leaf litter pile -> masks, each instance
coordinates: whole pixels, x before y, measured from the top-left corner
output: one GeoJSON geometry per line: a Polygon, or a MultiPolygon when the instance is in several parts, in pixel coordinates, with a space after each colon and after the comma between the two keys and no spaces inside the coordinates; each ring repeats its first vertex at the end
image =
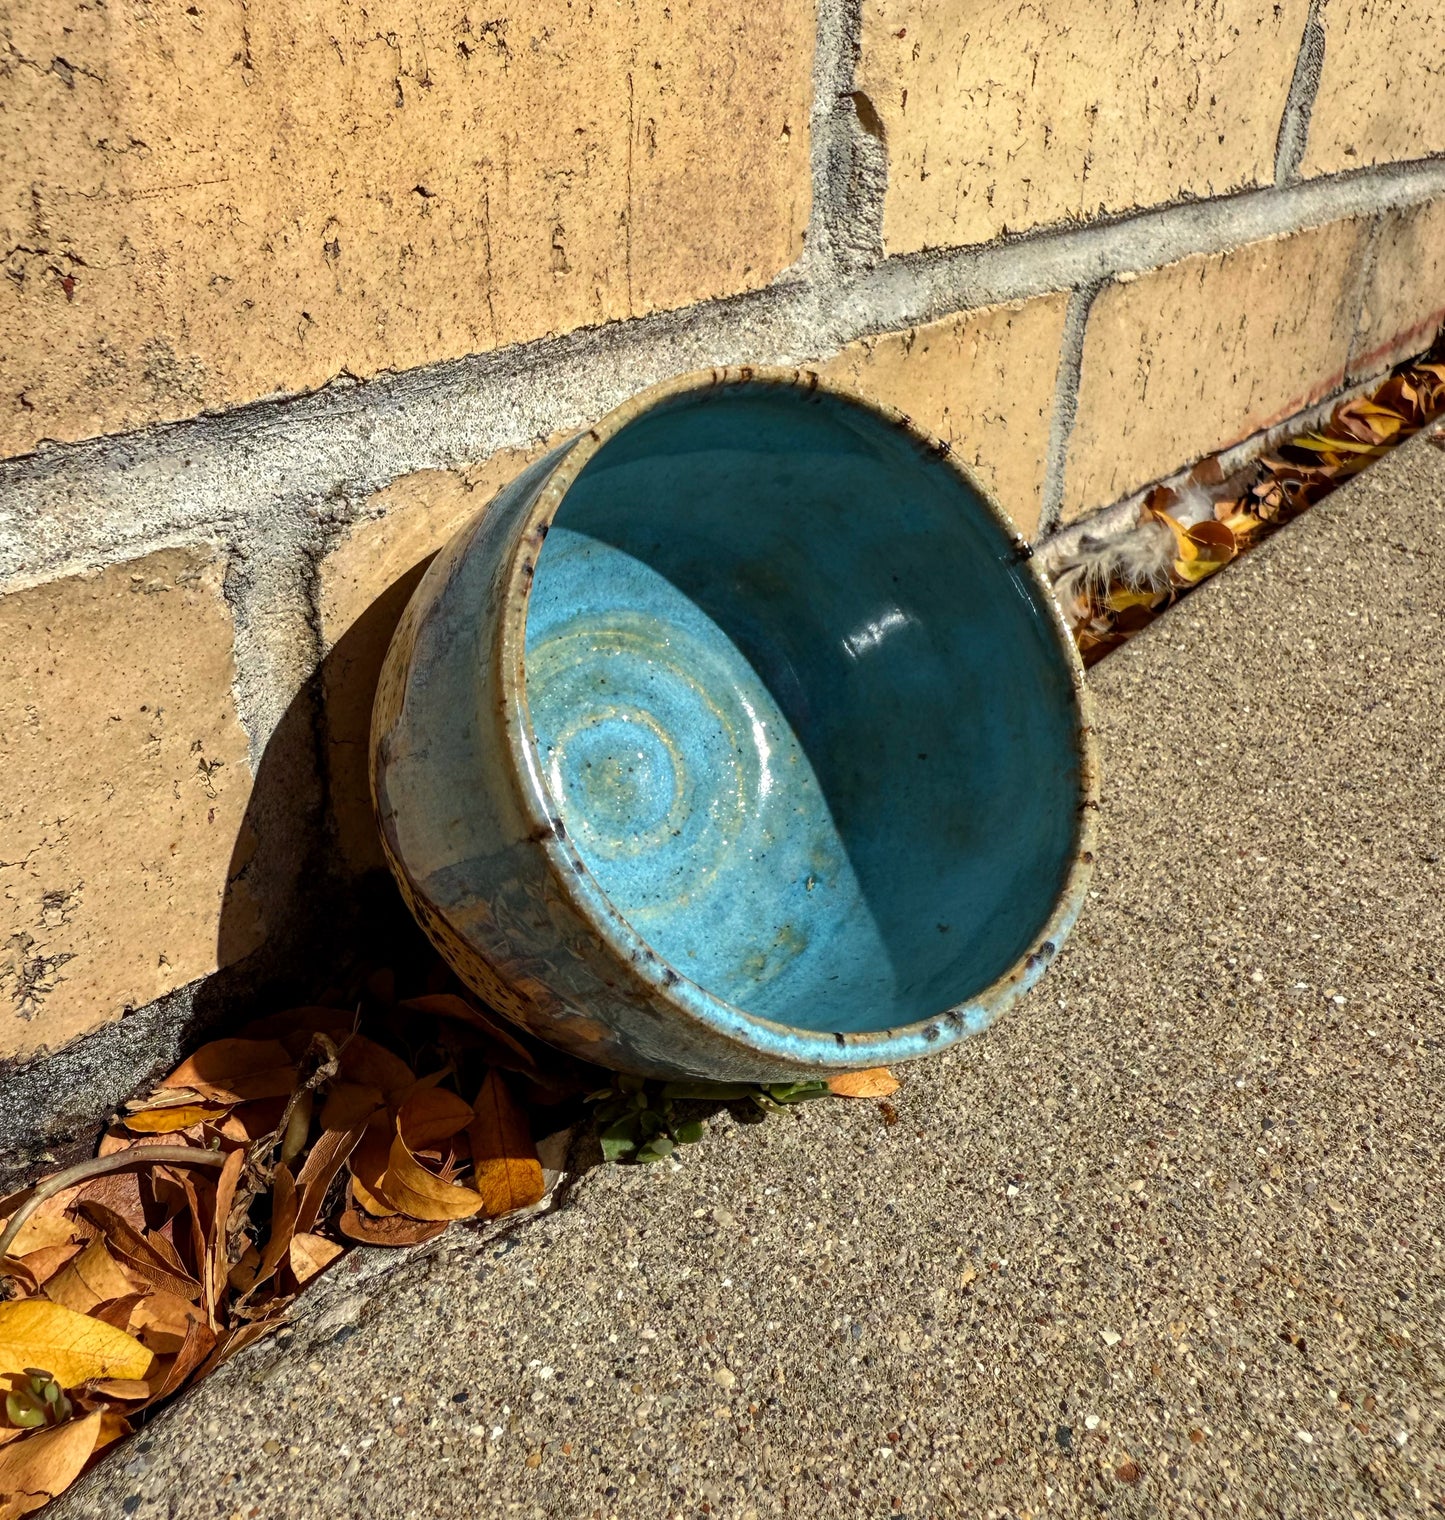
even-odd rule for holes
{"type": "Polygon", "coordinates": [[[1145,496],[1131,532],[1105,540],[1084,534],[1066,560],[1053,569],[1053,586],[1086,666],[1092,664],[1141,630],[1184,594],[1420,430],[1445,409],[1445,342],[1443,338],[1422,358],[1400,366],[1371,392],[1342,402],[1320,430],[1302,434],[1227,479],[1216,457],[1195,466],[1182,488],[1157,486],[1145,496]]]}
{"type": "MultiPolygon", "coordinates": [[[[533,1136],[565,1132],[587,1112],[606,1161],[657,1162],[705,1133],[696,1105],[736,1102],[767,1113],[818,1096],[884,1097],[898,1086],[884,1070],[772,1087],[661,1083],[604,1073],[541,1045],[453,989],[397,1000],[391,972],[381,972],[348,1007],[306,1006],[275,1015],[200,1048],[145,1097],[128,1103],[101,1139],[97,1156],[0,1200],[0,1390],[0,1520],[30,1514],[62,1491],[160,1404],[283,1322],[295,1295],[353,1245],[414,1246],[440,1235],[454,1220],[498,1220],[541,1205],[548,1185],[533,1136]]],[[[456,987],[438,961],[428,984],[456,987]]]]}

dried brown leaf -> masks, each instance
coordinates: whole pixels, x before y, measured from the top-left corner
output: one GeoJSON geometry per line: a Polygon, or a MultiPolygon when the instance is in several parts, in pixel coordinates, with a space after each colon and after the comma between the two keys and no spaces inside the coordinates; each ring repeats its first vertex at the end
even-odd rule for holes
{"type": "Polygon", "coordinates": [[[488,1217],[497,1218],[538,1203],[545,1193],[545,1182],[527,1117],[516,1102],[501,1073],[490,1070],[479,1093],[475,1107],[475,1117],[468,1130],[474,1169],[473,1183],[488,1217]]]}
{"type": "Polygon", "coordinates": [[[88,1314],[101,1304],[135,1294],[137,1285],[107,1248],[103,1238],[96,1237],[72,1261],[45,1286],[45,1296],[50,1300],[82,1314],[88,1314]]]}
{"type": "Polygon", "coordinates": [[[172,1247],[160,1236],[143,1235],[115,1211],[91,1199],[82,1199],[78,1205],[80,1212],[105,1234],[112,1252],[128,1270],[156,1288],[185,1298],[198,1299],[201,1292],[200,1285],[181,1264],[172,1247]]]}
{"type": "Polygon", "coordinates": [[[13,1260],[25,1273],[35,1287],[43,1287],[74,1259],[85,1248],[81,1243],[73,1241],[67,1244],[43,1247],[13,1260]]]}
{"type": "Polygon", "coordinates": [[[150,1399],[153,1387],[148,1379],[98,1379],[89,1381],[85,1386],[85,1392],[106,1398],[131,1403],[150,1399]]]}
{"type": "Polygon", "coordinates": [[[298,1286],[303,1286],[343,1253],[343,1247],[333,1241],[312,1233],[298,1233],[292,1236],[289,1251],[289,1264],[298,1286]]]}
{"type": "Polygon", "coordinates": [[[472,1106],[452,1091],[436,1087],[415,1089],[400,1106],[397,1118],[400,1131],[407,1145],[414,1151],[450,1138],[466,1127],[474,1117],[472,1106]]]}
{"type": "Polygon", "coordinates": [[[364,1036],[357,1034],[349,1037],[340,1052],[340,1071],[347,1082],[379,1088],[388,1101],[397,1101],[416,1082],[415,1074],[404,1060],[364,1036]]]}
{"type": "Polygon", "coordinates": [[[229,1221],[236,1202],[237,1189],[245,1167],[246,1153],[240,1149],[228,1156],[217,1179],[210,1218],[206,1223],[207,1290],[205,1297],[208,1320],[215,1329],[218,1307],[224,1300],[226,1281],[230,1269],[229,1248],[229,1221]]]}
{"type": "Polygon", "coordinates": [[[155,1402],[168,1397],[182,1387],[217,1344],[217,1333],[196,1318],[188,1322],[184,1339],[169,1365],[159,1370],[150,1380],[152,1387],[147,1402],[155,1402]]]}
{"type": "Polygon", "coordinates": [[[354,1195],[363,1208],[375,1216],[383,1217],[395,1211],[385,1199],[382,1187],[390,1157],[391,1128],[383,1119],[369,1124],[349,1156],[347,1164],[351,1175],[354,1195]]]}
{"type": "Polygon", "coordinates": [[[197,1305],[174,1294],[155,1292],[136,1299],[119,1300],[116,1305],[103,1306],[94,1313],[104,1315],[110,1323],[109,1310],[129,1302],[123,1327],[159,1356],[174,1355],[180,1349],[188,1335],[190,1325],[201,1320],[202,1312],[197,1305]]]}
{"type": "Polygon", "coordinates": [[[280,1124],[285,1113],[288,1101],[287,1096],[278,1096],[245,1103],[233,1109],[217,1127],[225,1138],[237,1143],[252,1144],[274,1133],[280,1124]]]}
{"type": "Polygon", "coordinates": [[[828,1088],[833,1095],[856,1098],[885,1098],[899,1090],[900,1084],[887,1067],[841,1073],[828,1080],[828,1088]]]}
{"type": "Polygon", "coordinates": [[[8,1497],[8,1514],[18,1516],[28,1513],[62,1492],[78,1477],[95,1450],[102,1433],[103,1414],[96,1412],[83,1418],[36,1431],[30,1436],[7,1445],[0,1452],[0,1494],[8,1497]]]}
{"type": "Polygon", "coordinates": [[[313,1146],[297,1176],[297,1184],[301,1194],[296,1223],[298,1233],[308,1233],[317,1222],[329,1188],[362,1137],[363,1127],[357,1127],[346,1131],[325,1130],[313,1146]]]}
{"type": "Polygon", "coordinates": [[[360,1243],[384,1246],[403,1247],[423,1243],[435,1238],[447,1228],[447,1221],[424,1222],[407,1218],[399,1214],[384,1218],[373,1218],[349,1207],[340,1217],[339,1224],[342,1233],[351,1239],[360,1243]]]}
{"type": "Polygon", "coordinates": [[[188,1087],[204,1096],[220,1102],[243,1102],[289,1095],[296,1085],[297,1073],[289,1053],[280,1042],[273,1040],[250,1040],[233,1038],[214,1041],[201,1047],[160,1085],[165,1088],[188,1087]]]}
{"type": "Polygon", "coordinates": [[[365,1124],[385,1106],[385,1098],[380,1088],[372,1085],[344,1082],[334,1085],[328,1093],[322,1109],[320,1122],[323,1130],[348,1131],[365,1124]]]}
{"type": "Polygon", "coordinates": [[[441,1179],[424,1168],[408,1147],[398,1127],[391,1143],[387,1168],[381,1182],[381,1196],[398,1211],[418,1220],[441,1221],[471,1217],[483,1207],[483,1198],[472,1188],[441,1179]]]}

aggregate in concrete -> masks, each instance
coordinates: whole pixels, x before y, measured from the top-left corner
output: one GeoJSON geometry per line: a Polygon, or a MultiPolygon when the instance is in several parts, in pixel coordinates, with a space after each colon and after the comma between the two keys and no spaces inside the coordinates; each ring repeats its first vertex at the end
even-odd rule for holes
{"type": "Polygon", "coordinates": [[[500,1235],[456,1230],[413,1257],[349,1256],[303,1304],[289,1336],[249,1350],[145,1431],[56,1508],[59,1516],[224,1517],[452,1516],[625,1517],[1180,1515],[1425,1516],[1445,1505],[1445,1229],[1439,1100],[1445,1087],[1445,705],[1444,701],[1445,451],[1419,439],[1193,596],[1093,674],[1106,773],[1105,827],[1092,897],[1080,928],[1039,990],[985,1038],[907,1071],[893,1107],[829,1101],[750,1127],[724,1115],[679,1169],[596,1169],[580,1179],[557,1211],[500,1235]]]}

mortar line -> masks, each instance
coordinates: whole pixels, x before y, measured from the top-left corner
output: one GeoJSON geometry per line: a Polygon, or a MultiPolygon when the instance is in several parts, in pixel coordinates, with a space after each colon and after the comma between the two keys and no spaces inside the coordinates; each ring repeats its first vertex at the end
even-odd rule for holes
{"type": "Polygon", "coordinates": [[[1041,540],[1053,531],[1061,516],[1065,493],[1068,450],[1075,424],[1086,331],[1093,304],[1107,282],[1101,280],[1075,289],[1071,295],[1064,323],[1051,419],[1040,518],[1034,537],[1041,540]]]}
{"type": "Polygon", "coordinates": [[[1282,115],[1277,140],[1275,163],[1275,184],[1282,187],[1296,181],[1307,145],[1310,123],[1324,64],[1327,39],[1320,17],[1326,0],[1310,0],[1309,7],[1294,70],[1282,115]]]}
{"type": "Polygon", "coordinates": [[[768,288],[465,358],[126,434],[54,446],[0,465],[8,512],[0,523],[0,585],[52,576],[57,566],[117,563],[133,556],[137,546],[167,536],[243,535],[248,548],[287,540],[273,524],[338,493],[355,501],[410,470],[452,467],[593,419],[643,386],[680,370],[726,363],[798,363],[825,356],[858,337],[932,321],[940,315],[1082,286],[1349,216],[1367,215],[1445,195],[1445,161],[1431,159],[1143,211],[1132,216],[946,252],[895,257],[836,277],[788,272],[768,288]],[[216,502],[251,504],[218,515],[216,502]]]}
{"type": "Polygon", "coordinates": [[[1352,300],[1352,321],[1351,336],[1346,355],[1345,367],[1346,381],[1350,380],[1360,344],[1367,294],[1372,283],[1387,212],[1380,212],[1373,219],[1361,259],[1352,300]]]}

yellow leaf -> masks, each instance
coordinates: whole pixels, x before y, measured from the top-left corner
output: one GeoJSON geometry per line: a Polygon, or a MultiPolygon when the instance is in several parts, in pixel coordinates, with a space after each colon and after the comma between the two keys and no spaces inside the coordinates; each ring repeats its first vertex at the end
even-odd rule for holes
{"type": "Polygon", "coordinates": [[[300,1233],[293,1236],[290,1245],[290,1267],[299,1285],[303,1285],[333,1261],[342,1253],[342,1246],[335,1242],[311,1233],[300,1233]]]}
{"type": "Polygon", "coordinates": [[[1188,531],[1181,523],[1164,511],[1153,508],[1153,516],[1168,527],[1175,536],[1177,551],[1177,558],[1186,562],[1193,559],[1198,552],[1196,544],[1190,539],[1188,531]]]}
{"type": "Polygon", "coordinates": [[[1151,587],[1132,588],[1120,586],[1111,590],[1105,599],[1105,604],[1110,610],[1121,611],[1140,606],[1151,607],[1167,593],[1151,587]]]}
{"type": "Polygon", "coordinates": [[[81,1314],[87,1314],[98,1304],[133,1294],[136,1290],[136,1285],[108,1250],[103,1238],[97,1236],[45,1286],[45,1296],[53,1302],[81,1314]]]}
{"type": "Polygon", "coordinates": [[[0,1514],[23,1515],[66,1489],[79,1475],[95,1449],[102,1434],[104,1416],[98,1411],[82,1419],[69,1421],[5,1446],[0,1452],[0,1493],[9,1497],[10,1503],[0,1510],[0,1514]],[[24,1499],[38,1501],[25,1506],[24,1499]]]}
{"type": "Polygon", "coordinates": [[[1369,444],[1338,435],[1305,434],[1290,441],[1291,446],[1319,453],[1355,453],[1379,458],[1389,450],[1383,445],[1369,444]]]}
{"type": "Polygon", "coordinates": [[[67,1389],[92,1378],[106,1377],[145,1378],[153,1360],[152,1353],[134,1337],[99,1320],[40,1298],[0,1304],[0,1372],[22,1371],[29,1366],[46,1370],[67,1389]]]}
{"type": "Polygon", "coordinates": [[[483,1198],[470,1187],[443,1181],[420,1165],[408,1148],[398,1126],[390,1148],[388,1165],[380,1189],[384,1198],[398,1210],[414,1219],[426,1221],[449,1220],[470,1217],[483,1207],[483,1198]]]}
{"type": "Polygon", "coordinates": [[[224,1106],[192,1105],[181,1105],[150,1109],[125,1116],[122,1122],[128,1130],[138,1133],[169,1133],[220,1117],[228,1111],[224,1106]]]}
{"type": "Polygon", "coordinates": [[[468,1130],[474,1166],[474,1183],[488,1217],[497,1218],[539,1202],[545,1191],[545,1181],[525,1113],[517,1105],[501,1075],[495,1069],[486,1076],[475,1106],[476,1116],[468,1130]]]}
{"type": "Polygon", "coordinates": [[[838,1096],[857,1098],[881,1098],[889,1096],[899,1090],[900,1084],[887,1067],[842,1073],[829,1079],[828,1083],[829,1091],[838,1096]]]}

